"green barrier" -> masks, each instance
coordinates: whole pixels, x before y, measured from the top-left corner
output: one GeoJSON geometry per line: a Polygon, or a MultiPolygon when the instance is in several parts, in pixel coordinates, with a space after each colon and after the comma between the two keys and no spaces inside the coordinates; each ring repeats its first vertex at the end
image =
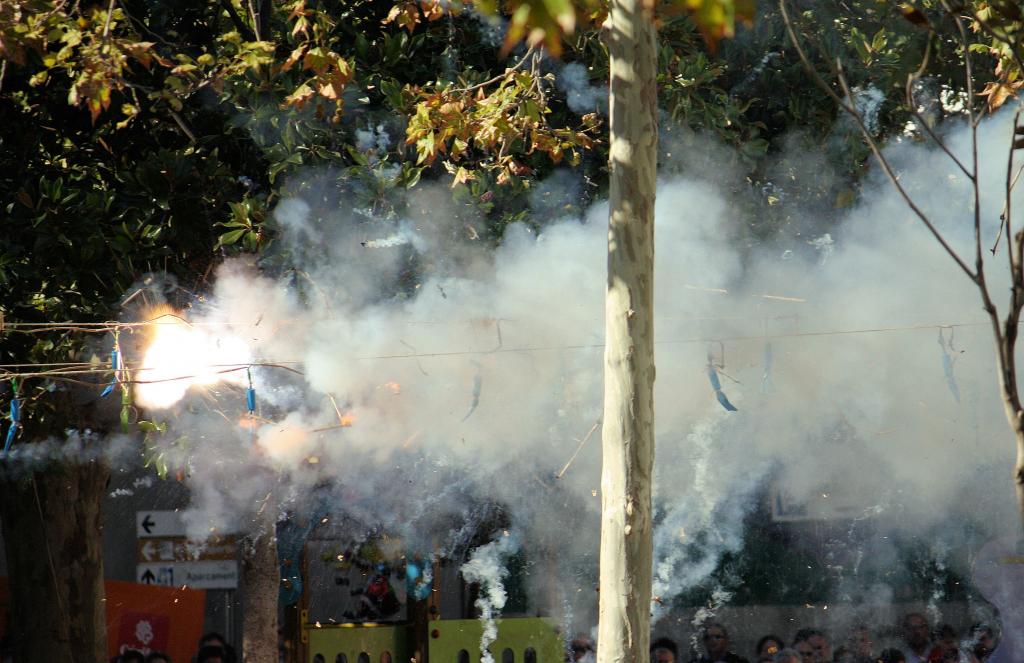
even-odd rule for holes
{"type": "MultiPolygon", "coordinates": [[[[496,663],[563,663],[565,659],[565,645],[550,621],[540,618],[510,618],[497,620],[497,639],[490,645],[489,649],[496,663]]],[[[481,621],[475,620],[442,620],[429,622],[429,663],[479,663],[481,656],[480,642],[482,634],[481,621]]]]}
{"type": "Polygon", "coordinates": [[[308,663],[405,663],[409,662],[410,627],[406,625],[395,626],[339,625],[309,628],[306,632],[308,639],[308,663]]]}
{"type": "MultiPolygon", "coordinates": [[[[307,663],[409,663],[412,647],[412,627],[408,625],[391,626],[345,625],[333,625],[318,627],[307,625],[305,629],[307,640],[307,663]]],[[[563,663],[565,659],[564,643],[551,622],[541,618],[508,618],[497,621],[497,638],[489,648],[496,663],[563,663]]],[[[479,663],[481,656],[480,643],[483,627],[478,619],[468,620],[437,620],[428,623],[429,663],[479,663]]]]}

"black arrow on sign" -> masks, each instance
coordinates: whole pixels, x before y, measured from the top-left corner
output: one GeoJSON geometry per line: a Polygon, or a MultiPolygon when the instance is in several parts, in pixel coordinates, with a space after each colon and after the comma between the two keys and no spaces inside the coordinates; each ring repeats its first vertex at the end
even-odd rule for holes
{"type": "Polygon", "coordinates": [[[151,527],[155,526],[155,522],[151,519],[151,515],[147,514],[141,524],[146,533],[151,533],[151,527]]]}
{"type": "Polygon", "coordinates": [[[150,569],[147,569],[145,573],[142,576],[141,580],[146,584],[152,584],[155,582],[156,578],[150,569]]]}

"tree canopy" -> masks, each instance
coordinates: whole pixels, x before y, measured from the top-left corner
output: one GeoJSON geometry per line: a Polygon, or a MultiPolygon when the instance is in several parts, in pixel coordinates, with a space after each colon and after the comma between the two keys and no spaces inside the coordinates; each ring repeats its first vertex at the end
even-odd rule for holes
{"type": "MultiPolygon", "coordinates": [[[[264,270],[280,274],[298,265],[278,239],[277,203],[318,183],[310,220],[318,226],[342,222],[394,229],[409,212],[416,188],[439,183],[461,215],[450,243],[500,244],[507,226],[518,221],[537,228],[606,195],[608,186],[606,6],[597,0],[521,0],[472,2],[335,0],[117,0],[73,3],[66,0],[0,0],[0,186],[4,231],[0,236],[1,365],[85,363],[96,369],[78,378],[48,376],[42,368],[19,385],[7,367],[0,397],[18,392],[26,400],[18,444],[72,427],[114,426],[101,407],[67,408],[68,386],[86,382],[90,407],[105,380],[104,342],[85,325],[119,318],[136,289],[154,275],[171,276],[184,303],[203,295],[213,269],[227,256],[247,254],[264,270]],[[564,176],[581,183],[578,197],[546,197],[546,183],[564,176]],[[362,212],[340,221],[333,211],[342,204],[362,212]]],[[[660,173],[710,179],[729,188],[744,210],[744,233],[734,241],[802,244],[807,232],[827,230],[837,210],[854,203],[869,152],[862,138],[807,75],[789,43],[777,5],[721,0],[646,1],[658,22],[658,93],[661,111],[660,173]],[[782,157],[794,142],[817,147],[838,177],[803,178],[804,167],[782,157]],[[710,170],[682,158],[697,145],[715,144],[726,157],[710,170]],[[823,212],[807,227],[807,208],[823,212]]],[[[935,126],[962,114],[968,83],[950,12],[960,12],[972,27],[968,47],[981,65],[972,73],[992,112],[1018,92],[1023,75],[1020,8],[1008,1],[887,3],[874,0],[795,0],[790,4],[817,71],[834,88],[838,60],[878,141],[921,140],[918,113],[935,126]],[[918,73],[917,110],[903,103],[909,75],[918,73]]],[[[389,297],[408,297],[428,268],[411,255],[397,282],[381,289],[389,297]]],[[[122,422],[133,422],[130,401],[121,403],[122,422]]]]}

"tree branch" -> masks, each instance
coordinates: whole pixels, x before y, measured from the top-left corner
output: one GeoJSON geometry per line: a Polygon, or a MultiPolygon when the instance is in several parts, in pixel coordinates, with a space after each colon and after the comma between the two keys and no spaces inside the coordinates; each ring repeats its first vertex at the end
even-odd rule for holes
{"type": "Polygon", "coordinates": [[[113,10],[115,9],[116,0],[110,0],[104,26],[102,37],[104,42],[108,40],[110,32],[110,28],[113,10]]]}
{"type": "Polygon", "coordinates": [[[984,272],[984,259],[982,247],[981,226],[981,199],[979,185],[979,169],[977,127],[980,120],[975,110],[974,101],[973,68],[967,35],[961,18],[956,14],[952,12],[947,1],[943,0],[943,6],[953,19],[961,38],[961,42],[964,52],[964,66],[966,78],[968,115],[971,129],[971,170],[973,174],[971,178],[974,207],[975,269],[978,279],[978,286],[983,295],[983,299],[988,299],[988,292],[984,272]]]}
{"type": "Polygon", "coordinates": [[[197,143],[197,139],[195,135],[184,120],[179,113],[168,107],[168,111],[174,121],[190,140],[193,145],[197,143]]]}
{"type": "MultiPolygon", "coordinates": [[[[888,161],[864,123],[863,118],[857,109],[838,95],[818,74],[800,44],[786,6],[786,0],[780,0],[779,4],[787,32],[801,61],[814,82],[841,108],[853,118],[871,151],[878,161],[887,177],[910,209],[926,227],[935,239],[963,272],[975,283],[979,283],[979,277],[966,263],[952,247],[930,219],[916,203],[900,182],[888,161]]],[[[853,97],[842,71],[842,63],[837,59],[837,70],[838,80],[846,98],[852,101],[853,97]]]]}
{"type": "Polygon", "coordinates": [[[464,88],[447,90],[446,92],[453,93],[463,93],[472,92],[497,82],[505,78],[510,74],[518,70],[528,61],[535,48],[531,46],[517,63],[500,74],[480,83],[464,88]]]}
{"type": "Polygon", "coordinates": [[[1004,231],[1007,239],[1007,247],[1009,266],[1012,275],[1016,270],[1016,266],[1020,261],[1020,255],[1014,255],[1015,246],[1012,242],[1012,224],[1011,220],[1012,206],[1012,190],[1024,167],[1023,165],[1014,177],[1012,174],[1013,170],[1014,153],[1016,148],[1015,144],[1021,111],[1019,106],[1013,121],[1007,160],[1004,204],[1001,216],[1001,224],[995,245],[992,250],[993,255],[998,245],[999,239],[1004,231]]]}
{"type": "Polygon", "coordinates": [[[247,0],[250,15],[252,20],[256,41],[262,41],[263,34],[265,25],[266,11],[270,6],[263,0],[247,0]]]}
{"type": "MultiPolygon", "coordinates": [[[[994,255],[998,248],[1005,227],[1006,219],[1009,213],[1009,208],[1004,201],[1003,211],[1000,216],[1000,227],[994,245],[989,251],[994,255]]],[[[1012,178],[1012,182],[1008,182],[1007,187],[1007,193],[1011,192],[1024,172],[1024,163],[1017,170],[1012,178]]],[[[1008,245],[1011,241],[1010,233],[1006,233],[1008,245]]],[[[1011,159],[1013,150],[1011,148],[1011,159]]]]}
{"type": "Polygon", "coordinates": [[[227,13],[236,29],[242,36],[245,41],[256,41],[257,37],[249,26],[242,20],[229,0],[220,0],[220,5],[227,13]]]}
{"type": "Polygon", "coordinates": [[[936,134],[922,114],[917,109],[917,104],[913,92],[913,87],[925,70],[930,59],[931,49],[931,42],[929,41],[926,47],[926,52],[919,68],[908,76],[905,93],[908,107],[912,115],[918,122],[930,139],[952,160],[965,176],[972,180],[974,176],[952,151],[948,147],[942,139],[936,134]]]}

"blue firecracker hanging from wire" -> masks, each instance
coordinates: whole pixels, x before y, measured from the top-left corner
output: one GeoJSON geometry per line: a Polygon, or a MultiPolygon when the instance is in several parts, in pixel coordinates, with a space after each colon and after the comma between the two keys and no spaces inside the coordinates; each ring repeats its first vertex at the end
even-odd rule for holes
{"type": "Polygon", "coordinates": [[[256,393],[253,384],[251,373],[251,366],[246,368],[248,382],[248,386],[246,390],[246,406],[250,424],[250,435],[252,443],[255,444],[256,432],[256,393]]]}
{"type": "Polygon", "coordinates": [[[461,421],[464,422],[471,417],[479,405],[482,388],[482,367],[479,362],[473,361],[471,363],[476,366],[477,370],[474,376],[473,381],[471,400],[469,409],[461,421]]]}
{"type": "Polygon", "coordinates": [[[119,343],[117,334],[115,332],[114,342],[114,346],[111,351],[111,369],[113,373],[113,377],[100,394],[100,398],[106,398],[113,392],[119,381],[120,357],[119,343]]]}
{"type": "Polygon", "coordinates": [[[953,334],[952,330],[948,342],[945,340],[942,328],[940,328],[938,334],[938,342],[942,351],[942,361],[944,374],[946,379],[947,385],[956,402],[960,403],[960,391],[953,370],[954,358],[949,351],[956,351],[953,345],[953,334]]]}
{"type": "Polygon", "coordinates": [[[250,417],[255,417],[256,403],[256,399],[255,388],[254,390],[251,374],[251,367],[247,369],[248,387],[246,391],[246,397],[247,411],[250,417]]]}
{"type": "Polygon", "coordinates": [[[100,398],[108,398],[120,384],[122,392],[121,398],[120,419],[122,432],[126,434],[130,432],[132,424],[132,404],[131,389],[127,381],[128,380],[119,341],[119,332],[115,330],[113,336],[113,345],[110,356],[110,367],[113,375],[111,380],[100,393],[100,398]]]}
{"type": "Polygon", "coordinates": [[[18,385],[16,379],[11,379],[11,385],[13,394],[10,404],[10,416],[11,422],[6,435],[3,452],[6,456],[21,426],[21,400],[19,396],[18,385]]]}
{"type": "MultiPolygon", "coordinates": [[[[729,400],[722,390],[721,384],[718,375],[719,367],[715,363],[710,349],[707,356],[707,373],[716,398],[725,410],[732,412],[739,411],[729,400]]],[[[723,361],[722,365],[724,368],[724,348],[723,351],[723,361]]]]}
{"type": "Polygon", "coordinates": [[[761,386],[761,392],[765,394],[770,393],[774,387],[772,379],[773,357],[773,352],[771,342],[766,342],[763,351],[763,372],[761,386]]]}

